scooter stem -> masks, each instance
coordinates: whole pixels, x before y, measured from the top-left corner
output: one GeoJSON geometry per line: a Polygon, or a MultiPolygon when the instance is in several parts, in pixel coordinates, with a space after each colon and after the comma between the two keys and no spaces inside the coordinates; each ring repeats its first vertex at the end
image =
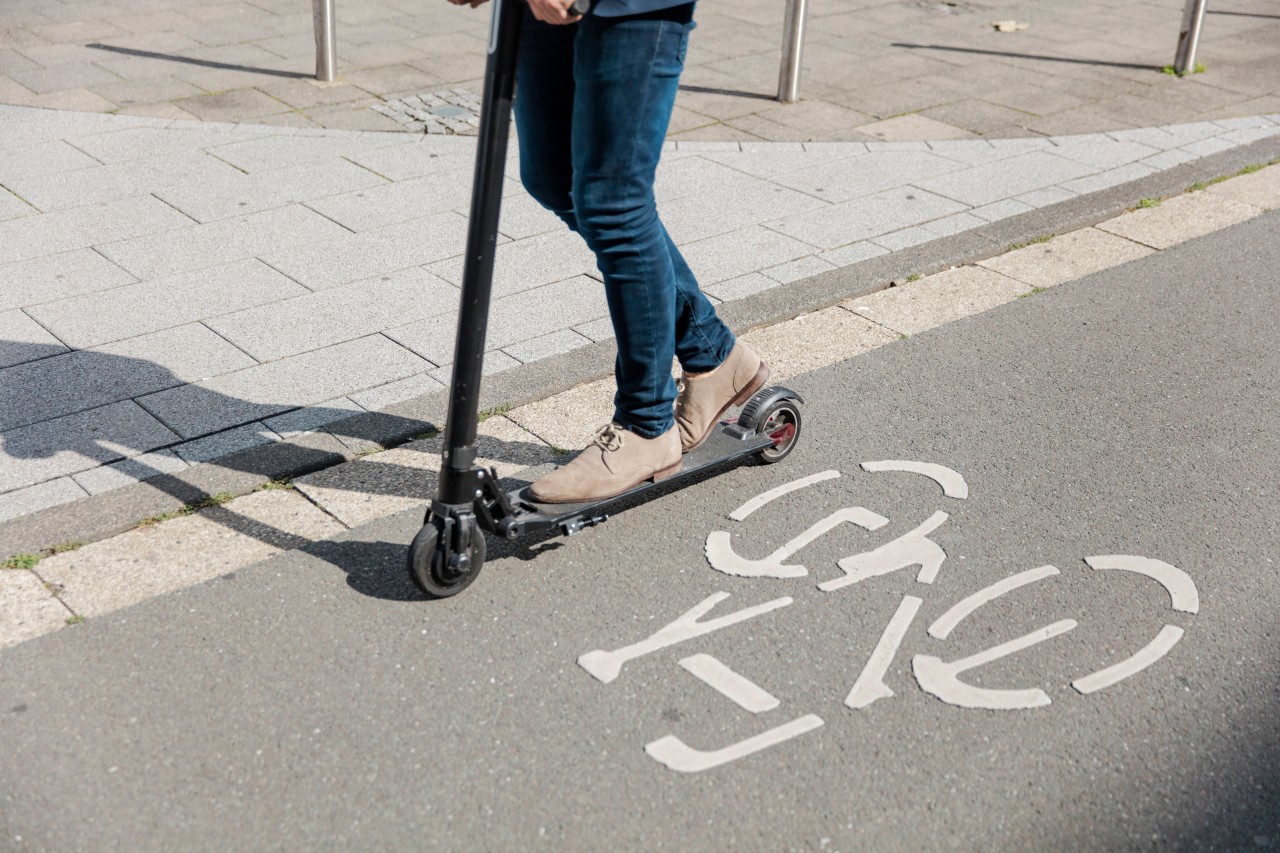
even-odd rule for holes
{"type": "Polygon", "coordinates": [[[512,108],[517,56],[524,3],[520,0],[494,0],[486,72],[473,181],[473,187],[449,402],[444,441],[444,462],[439,477],[438,500],[446,504],[470,504],[476,496],[472,472],[478,423],[479,393],[492,289],[492,280],[512,108]]]}

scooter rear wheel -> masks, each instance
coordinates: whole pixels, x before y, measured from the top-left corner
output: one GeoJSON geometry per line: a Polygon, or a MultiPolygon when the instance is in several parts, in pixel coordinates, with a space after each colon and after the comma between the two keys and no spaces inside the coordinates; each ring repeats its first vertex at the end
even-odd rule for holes
{"type": "Polygon", "coordinates": [[[801,418],[799,405],[792,399],[782,399],[770,406],[759,418],[759,432],[773,439],[774,444],[759,451],[758,456],[763,462],[771,464],[780,461],[790,454],[796,445],[801,431],[801,418]]]}
{"type": "Polygon", "coordinates": [[[419,590],[432,599],[446,598],[462,592],[478,577],[486,556],[486,543],[484,534],[479,530],[475,530],[468,552],[470,563],[469,569],[464,572],[453,571],[448,565],[448,555],[438,546],[440,533],[437,520],[432,518],[421,529],[410,544],[408,552],[408,568],[410,577],[419,590]]]}

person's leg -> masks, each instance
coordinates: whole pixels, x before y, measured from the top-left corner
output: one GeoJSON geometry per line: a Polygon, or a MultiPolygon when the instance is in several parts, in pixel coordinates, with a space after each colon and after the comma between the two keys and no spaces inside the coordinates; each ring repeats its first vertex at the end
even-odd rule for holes
{"type": "Polygon", "coordinates": [[[535,200],[561,218],[575,232],[578,228],[571,196],[573,169],[571,156],[574,98],[573,66],[576,26],[556,26],[540,22],[525,9],[517,67],[517,89],[514,104],[514,113],[519,145],[522,183],[535,200]]]}
{"type": "Polygon", "coordinates": [[[685,373],[703,373],[712,371],[727,359],[735,344],[735,336],[717,315],[713,305],[701,291],[694,275],[679,250],[664,229],[664,235],[672,261],[676,284],[676,299],[675,354],[685,373]]]}
{"type": "MultiPolygon", "coordinates": [[[[691,299],[680,296],[671,244],[657,214],[653,190],[654,177],[674,102],[691,24],[691,5],[660,12],[619,18],[586,17],[580,24],[575,49],[575,91],[573,141],[573,201],[580,231],[595,253],[603,276],[618,348],[615,420],[630,431],[650,438],[671,429],[676,388],[669,369],[676,350],[677,314],[691,299]]],[[[688,346],[686,355],[695,359],[701,347],[688,346]]]]}

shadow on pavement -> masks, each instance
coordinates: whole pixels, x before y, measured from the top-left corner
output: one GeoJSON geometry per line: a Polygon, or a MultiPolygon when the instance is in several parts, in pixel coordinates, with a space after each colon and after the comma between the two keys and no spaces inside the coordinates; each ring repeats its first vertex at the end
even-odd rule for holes
{"type": "MultiPolygon", "coordinates": [[[[149,407],[145,396],[190,384],[164,367],[149,360],[95,351],[67,351],[60,347],[0,340],[0,353],[18,353],[26,361],[0,371],[0,484],[13,491],[45,480],[41,476],[4,478],[5,467],[70,453],[103,465],[120,464],[136,479],[188,506],[211,498],[204,481],[184,476],[191,468],[174,471],[143,460],[139,455],[165,450],[188,440],[165,418],[175,411],[190,422],[189,408],[149,407]],[[140,410],[109,412],[96,419],[94,413],[131,400],[140,410]],[[157,421],[176,437],[161,434],[157,421]],[[131,447],[128,432],[136,434],[131,447]]],[[[425,467],[369,462],[358,472],[347,471],[324,482],[325,488],[427,501],[435,494],[435,465],[425,467]]],[[[296,404],[251,402],[202,387],[192,406],[226,424],[219,432],[259,423],[299,408],[296,404]]],[[[308,545],[310,541],[219,505],[203,508],[202,515],[236,532],[288,551],[308,545]]],[[[367,440],[360,411],[308,406],[301,429],[323,430],[340,439],[367,440]]],[[[267,444],[287,455],[288,468],[294,477],[330,468],[345,461],[335,450],[308,446],[304,442],[267,444]]],[[[546,461],[551,451],[541,445],[483,437],[479,443],[485,459],[528,465],[546,461]]],[[[280,456],[234,452],[206,460],[219,467],[265,478],[279,476],[280,456]]],[[[377,418],[379,436],[398,435],[406,438],[436,431],[437,424],[383,413],[363,415],[377,418]]],[[[435,445],[418,446],[423,453],[436,454],[435,445]]],[[[194,466],[202,461],[197,455],[188,460],[194,466]]]]}
{"type": "Polygon", "coordinates": [[[921,44],[894,42],[889,46],[917,50],[934,50],[1038,61],[1141,70],[1160,72],[1162,68],[1149,64],[1116,62],[1014,52],[931,44],[921,44]]]}
{"type": "Polygon", "coordinates": [[[716,88],[685,84],[681,84],[678,90],[684,92],[756,99],[772,101],[776,100],[775,95],[716,88]]]}
{"type": "Polygon", "coordinates": [[[313,79],[315,74],[261,68],[161,53],[136,49],[93,43],[89,43],[84,47],[136,57],[162,60],[224,70],[242,71],[251,73],[295,79],[313,79]]]}

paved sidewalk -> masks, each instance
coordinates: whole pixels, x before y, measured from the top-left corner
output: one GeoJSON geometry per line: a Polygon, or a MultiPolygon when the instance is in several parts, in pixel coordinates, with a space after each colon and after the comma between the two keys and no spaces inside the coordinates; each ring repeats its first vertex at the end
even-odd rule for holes
{"type": "MultiPolygon", "coordinates": [[[[783,108],[769,99],[777,92],[783,0],[702,2],[672,130],[674,138],[792,141],[1038,136],[1101,131],[1280,112],[1280,19],[1268,0],[1210,3],[1200,56],[1208,71],[1180,81],[1159,73],[1174,57],[1184,0],[1078,0],[1066,4],[1020,0],[823,0],[811,4],[800,104],[783,108]],[[991,22],[1012,19],[1030,25],[1024,32],[997,33],[991,22]]],[[[489,10],[457,10],[442,0],[337,0],[339,82],[316,84],[312,17],[307,0],[114,0],[7,0],[0,9],[0,103],[175,118],[353,129],[398,130],[402,125],[374,109],[407,95],[480,91],[489,10]]]]}
{"type": "MultiPolygon", "coordinates": [[[[119,535],[40,558],[34,554],[12,560],[10,571],[0,571],[0,647],[18,643],[87,617],[97,617],[153,597],[217,578],[287,550],[304,549],[400,512],[418,512],[434,493],[442,440],[436,435],[237,497],[220,495],[211,507],[168,514],[119,535]]],[[[814,370],[844,362],[898,341],[1094,273],[1137,260],[1280,207],[1279,165],[1237,177],[1055,238],[1042,240],[969,266],[944,271],[748,333],[745,338],[770,361],[773,382],[781,383],[814,370]]],[[[481,424],[479,447],[483,464],[496,466],[510,489],[565,456],[566,449],[583,446],[596,424],[608,421],[612,406],[613,380],[604,379],[491,416],[481,424]]]]}
{"type": "MultiPolygon", "coordinates": [[[[5,151],[0,157],[0,184],[9,190],[0,230],[0,522],[284,438],[443,388],[449,378],[474,141],[468,138],[285,128],[77,114],[0,105],[5,151]]],[[[1280,133],[1280,115],[1096,134],[1031,139],[818,143],[674,142],[663,160],[658,187],[663,217],[706,291],[717,300],[731,302],[1151,175],[1280,133]]],[[[486,368],[495,373],[612,338],[594,260],[579,239],[533,202],[512,177],[504,211],[486,368]]]]}

